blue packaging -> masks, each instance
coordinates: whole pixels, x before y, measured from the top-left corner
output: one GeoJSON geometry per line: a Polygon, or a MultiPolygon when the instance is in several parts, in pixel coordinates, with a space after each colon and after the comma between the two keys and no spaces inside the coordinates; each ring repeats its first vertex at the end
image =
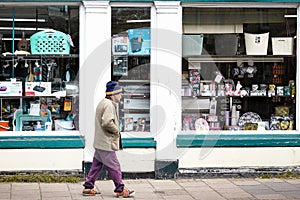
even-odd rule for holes
{"type": "Polygon", "coordinates": [[[150,29],[129,29],[128,32],[128,43],[129,41],[128,50],[128,54],[131,55],[150,55],[151,43],[151,34],[150,29]]]}

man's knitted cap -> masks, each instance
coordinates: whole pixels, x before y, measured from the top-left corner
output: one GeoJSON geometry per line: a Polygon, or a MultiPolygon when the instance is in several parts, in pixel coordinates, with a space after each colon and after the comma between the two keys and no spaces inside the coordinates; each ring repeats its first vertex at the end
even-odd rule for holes
{"type": "Polygon", "coordinates": [[[106,95],[109,96],[115,95],[120,93],[122,92],[122,88],[121,87],[118,83],[118,82],[113,81],[109,81],[108,83],[107,81],[106,88],[106,95]]]}

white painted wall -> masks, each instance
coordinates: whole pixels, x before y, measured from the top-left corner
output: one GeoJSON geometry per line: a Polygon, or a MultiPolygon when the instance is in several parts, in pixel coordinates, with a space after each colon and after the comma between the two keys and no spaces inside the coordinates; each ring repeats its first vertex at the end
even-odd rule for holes
{"type": "Polygon", "coordinates": [[[296,166],[300,166],[300,147],[261,147],[249,148],[245,147],[239,148],[225,148],[180,148],[181,152],[179,158],[179,168],[187,168],[218,167],[223,168],[230,167],[228,168],[241,167],[273,167],[296,166]]]}
{"type": "Polygon", "coordinates": [[[122,171],[125,172],[153,172],[155,168],[154,166],[155,160],[155,156],[156,150],[153,148],[126,148],[121,151],[117,151],[117,155],[120,162],[122,171]]]}
{"type": "Polygon", "coordinates": [[[37,171],[42,170],[82,170],[83,151],[80,147],[80,149],[21,149],[23,150],[17,149],[1,149],[0,154],[0,167],[1,171],[29,171],[33,170],[37,171]]]}

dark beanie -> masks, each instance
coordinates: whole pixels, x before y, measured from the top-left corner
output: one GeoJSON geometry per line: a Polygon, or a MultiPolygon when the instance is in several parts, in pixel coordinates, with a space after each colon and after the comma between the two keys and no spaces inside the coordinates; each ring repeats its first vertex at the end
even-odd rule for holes
{"type": "Polygon", "coordinates": [[[121,87],[118,83],[118,82],[113,81],[109,81],[108,83],[107,81],[106,88],[106,95],[109,96],[115,95],[120,93],[122,92],[122,88],[121,87]]]}

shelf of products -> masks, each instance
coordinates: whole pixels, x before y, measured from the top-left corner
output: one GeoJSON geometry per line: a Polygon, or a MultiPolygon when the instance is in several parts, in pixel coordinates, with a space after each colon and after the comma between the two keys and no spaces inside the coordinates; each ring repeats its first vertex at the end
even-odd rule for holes
{"type": "Polygon", "coordinates": [[[21,131],[70,130],[78,130],[78,105],[79,100],[78,93],[79,83],[76,75],[78,71],[78,56],[73,55],[69,57],[66,55],[59,57],[32,55],[25,58],[22,56],[1,56],[2,70],[0,77],[0,85],[1,89],[0,93],[1,109],[2,107],[1,118],[2,122],[6,124],[7,130],[21,131]]]}
{"type": "Polygon", "coordinates": [[[150,132],[150,76],[150,66],[149,64],[150,60],[150,56],[146,56],[132,57],[128,57],[129,62],[128,67],[128,76],[119,77],[118,81],[123,88],[124,92],[121,100],[119,112],[120,117],[121,121],[121,132],[150,132]],[[138,79],[143,73],[143,79],[138,79]],[[139,65],[140,62],[144,63],[141,65],[139,65]]]}
{"type": "Polygon", "coordinates": [[[182,83],[182,131],[221,130],[295,130],[296,114],[296,80],[297,66],[295,49],[296,23],[296,18],[285,18],[282,13],[288,12],[295,14],[296,9],[265,9],[259,9],[255,10],[250,8],[244,9],[240,8],[222,9],[209,8],[210,12],[202,8],[184,8],[183,15],[183,25],[185,32],[183,36],[182,83]],[[248,13],[237,19],[231,18],[238,13],[248,13]],[[268,18],[278,12],[277,20],[268,18]],[[260,18],[255,17],[263,13],[264,17],[260,18]],[[223,24],[226,17],[228,23],[223,24]],[[192,21],[199,18],[200,21],[192,21]]]}
{"type": "Polygon", "coordinates": [[[197,130],[194,126],[196,120],[203,117],[208,123],[203,122],[202,126],[209,126],[210,130],[218,129],[231,130],[255,130],[259,128],[270,130],[295,130],[295,123],[296,114],[295,84],[295,57],[284,58],[282,62],[263,62],[259,61],[251,62],[251,66],[243,62],[241,66],[237,66],[237,62],[217,63],[213,66],[204,61],[200,61],[199,69],[189,69],[186,65],[187,71],[183,71],[182,90],[182,94],[183,130],[197,130]],[[190,123],[190,128],[187,127],[186,123],[190,123]]]}

